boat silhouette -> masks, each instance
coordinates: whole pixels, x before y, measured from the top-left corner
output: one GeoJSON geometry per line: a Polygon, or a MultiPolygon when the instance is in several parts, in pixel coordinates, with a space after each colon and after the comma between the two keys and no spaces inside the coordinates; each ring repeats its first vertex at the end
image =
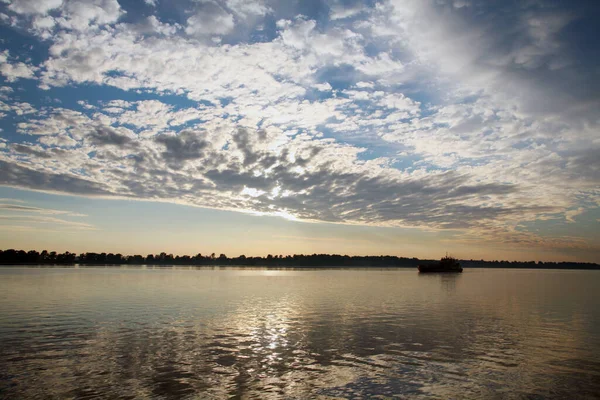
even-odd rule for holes
{"type": "Polygon", "coordinates": [[[459,273],[463,271],[463,268],[461,267],[459,261],[455,258],[447,255],[444,257],[442,257],[440,261],[435,263],[429,264],[422,264],[418,266],[419,273],[445,273],[449,272],[454,273],[459,273]]]}

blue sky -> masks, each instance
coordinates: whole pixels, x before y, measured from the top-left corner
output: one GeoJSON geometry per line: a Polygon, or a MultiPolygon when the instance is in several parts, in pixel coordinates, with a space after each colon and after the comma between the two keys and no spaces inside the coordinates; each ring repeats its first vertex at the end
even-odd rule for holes
{"type": "Polygon", "coordinates": [[[171,1],[149,0],[1,0],[0,5],[0,163],[2,247],[53,248],[75,251],[169,252],[225,252],[229,255],[316,252],[437,257],[448,250],[463,258],[492,258],[600,261],[600,134],[598,17],[600,6],[592,1],[498,1],[452,0],[327,1],[209,0],[171,1]],[[145,223],[149,215],[157,222],[152,228],[145,223]]]}

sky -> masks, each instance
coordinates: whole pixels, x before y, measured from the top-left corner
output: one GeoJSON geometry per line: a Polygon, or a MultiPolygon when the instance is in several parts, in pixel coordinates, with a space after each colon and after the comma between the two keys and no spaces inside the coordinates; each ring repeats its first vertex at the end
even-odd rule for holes
{"type": "Polygon", "coordinates": [[[295,1],[237,0],[0,0],[0,247],[105,252],[245,255],[329,253],[437,258],[448,252],[460,258],[600,262],[600,3],[596,1],[524,0],[317,0],[295,1]]]}

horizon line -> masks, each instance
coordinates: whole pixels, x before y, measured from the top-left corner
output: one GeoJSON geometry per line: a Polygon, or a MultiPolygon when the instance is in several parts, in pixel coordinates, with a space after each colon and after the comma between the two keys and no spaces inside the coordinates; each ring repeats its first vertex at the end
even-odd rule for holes
{"type": "MultiPolygon", "coordinates": [[[[221,260],[223,261],[244,260],[288,260],[297,257],[322,257],[356,259],[381,258],[389,258],[401,260],[426,261],[432,261],[438,259],[430,258],[423,258],[382,254],[380,255],[354,255],[330,253],[294,254],[268,254],[264,256],[246,256],[244,253],[237,256],[230,257],[222,253],[217,256],[215,252],[204,254],[200,252],[193,255],[183,254],[183,255],[164,252],[154,253],[150,253],[146,255],[138,254],[127,254],[108,252],[81,252],[77,253],[68,251],[62,252],[44,250],[40,251],[36,250],[27,250],[10,248],[4,250],[0,249],[0,258],[7,252],[15,251],[15,255],[22,252],[26,255],[32,252],[36,252],[39,257],[44,251],[48,254],[55,253],[55,256],[65,256],[70,255],[79,258],[83,255],[110,257],[120,257],[124,263],[130,263],[134,257],[137,261],[141,257],[144,263],[152,256],[151,260],[156,261],[170,261],[180,260],[187,257],[191,260],[201,260],[213,262],[221,260]]],[[[600,267],[600,263],[595,262],[577,261],[552,261],[530,260],[526,261],[508,260],[504,260],[470,259],[458,258],[459,261],[468,262],[500,263],[523,264],[529,264],[534,263],[535,265],[550,264],[580,264],[600,267]]],[[[116,263],[104,262],[96,265],[117,265],[116,263]]],[[[4,263],[0,261],[0,265],[10,265],[4,263]]],[[[133,263],[140,265],[145,264],[133,263]]]]}

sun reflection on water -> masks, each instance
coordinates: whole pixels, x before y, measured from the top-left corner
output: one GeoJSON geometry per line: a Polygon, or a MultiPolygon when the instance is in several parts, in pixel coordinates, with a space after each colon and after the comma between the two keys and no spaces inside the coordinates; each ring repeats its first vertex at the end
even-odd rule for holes
{"type": "Polygon", "coordinates": [[[493,272],[465,274],[460,277],[421,277],[412,271],[358,271],[116,270],[74,270],[62,273],[39,271],[25,276],[5,275],[0,282],[0,356],[0,394],[9,398],[85,397],[196,398],[363,398],[376,396],[422,398],[449,398],[459,393],[468,398],[484,398],[507,392],[523,397],[561,398],[574,390],[584,394],[599,393],[600,371],[600,307],[587,289],[600,282],[593,276],[549,276],[544,287],[536,284],[537,275],[493,272]],[[581,285],[582,290],[565,298],[564,293],[548,291],[568,279],[581,285]]]}

